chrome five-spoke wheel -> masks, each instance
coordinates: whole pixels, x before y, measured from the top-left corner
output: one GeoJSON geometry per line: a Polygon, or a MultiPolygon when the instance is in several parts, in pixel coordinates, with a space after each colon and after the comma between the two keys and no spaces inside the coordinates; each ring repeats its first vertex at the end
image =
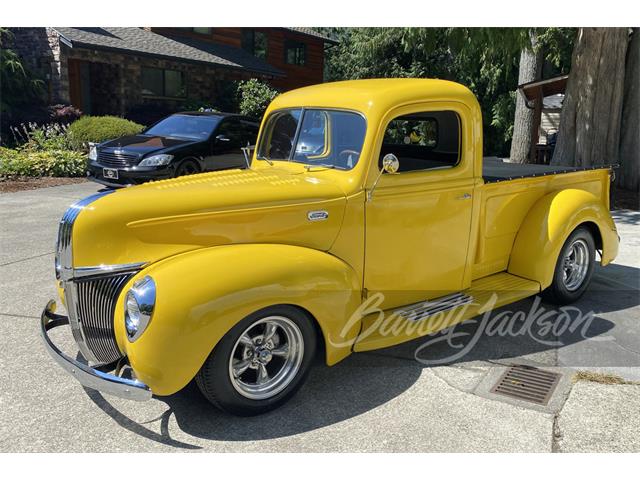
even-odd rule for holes
{"type": "Polygon", "coordinates": [[[551,285],[542,292],[542,296],[546,301],[558,305],[565,305],[577,301],[587,289],[593,272],[595,260],[595,249],[596,243],[591,229],[581,225],[571,233],[563,244],[557,259],[551,285]]]}
{"type": "Polygon", "coordinates": [[[572,243],[566,251],[563,261],[563,268],[562,266],[563,275],[562,279],[565,287],[568,291],[574,291],[581,287],[589,271],[590,257],[589,249],[585,240],[578,238],[572,243]]]}
{"type": "Polygon", "coordinates": [[[257,311],[240,320],[234,327],[230,329],[216,345],[196,376],[196,383],[206,398],[215,405],[230,413],[245,416],[261,414],[278,407],[291,398],[303,384],[314,358],[318,341],[313,317],[302,309],[291,305],[274,305],[257,311]]]}
{"type": "Polygon", "coordinates": [[[280,316],[269,316],[255,322],[245,330],[235,344],[229,363],[229,374],[231,382],[236,391],[247,398],[259,400],[269,398],[277,394],[289,385],[298,372],[304,355],[304,343],[302,333],[297,325],[288,318],[280,316]]]}

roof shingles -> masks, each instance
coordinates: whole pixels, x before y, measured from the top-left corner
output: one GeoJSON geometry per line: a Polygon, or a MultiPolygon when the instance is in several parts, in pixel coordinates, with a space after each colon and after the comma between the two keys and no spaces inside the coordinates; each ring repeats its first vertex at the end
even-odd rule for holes
{"type": "Polygon", "coordinates": [[[126,53],[158,56],[181,61],[211,64],[228,68],[247,70],[273,76],[282,76],[282,72],[261,59],[257,58],[241,49],[219,44],[203,42],[187,38],[174,39],[141,28],[133,27],[55,27],[55,29],[72,48],[79,47],[119,51],[126,53]]]}

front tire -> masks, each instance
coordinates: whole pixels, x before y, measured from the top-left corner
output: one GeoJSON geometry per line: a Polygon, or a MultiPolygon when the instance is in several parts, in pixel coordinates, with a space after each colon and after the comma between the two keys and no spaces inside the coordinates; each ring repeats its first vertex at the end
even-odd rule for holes
{"type": "Polygon", "coordinates": [[[196,160],[190,159],[186,159],[180,163],[176,169],[175,177],[179,177],[187,175],[191,175],[196,174],[202,172],[199,164],[196,160]]]}
{"type": "Polygon", "coordinates": [[[552,284],[542,293],[543,298],[548,302],[558,305],[565,305],[577,301],[584,293],[588,287],[593,273],[595,258],[595,242],[592,234],[586,227],[579,227],[571,233],[562,247],[556,265],[552,284]]]}
{"type": "Polygon", "coordinates": [[[292,306],[282,305],[263,309],[243,319],[222,338],[196,376],[196,383],[205,397],[216,406],[229,413],[241,416],[249,416],[261,414],[276,408],[288,401],[302,385],[305,380],[314,357],[317,339],[312,319],[304,312],[292,306]]]}

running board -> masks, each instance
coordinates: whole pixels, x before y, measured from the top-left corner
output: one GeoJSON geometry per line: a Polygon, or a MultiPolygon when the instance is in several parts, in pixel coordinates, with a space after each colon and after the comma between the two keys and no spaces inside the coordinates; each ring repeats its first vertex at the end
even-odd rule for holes
{"type": "Polygon", "coordinates": [[[429,335],[504,305],[512,303],[540,292],[540,283],[502,272],[473,281],[467,290],[428,301],[424,301],[381,312],[373,313],[363,318],[361,331],[352,349],[357,352],[366,351],[392,346],[424,336],[429,335]]]}
{"type": "Polygon", "coordinates": [[[468,304],[473,302],[473,297],[461,292],[437,298],[431,301],[420,302],[406,306],[394,311],[393,313],[410,321],[418,321],[438,313],[447,311],[462,305],[468,304]]]}

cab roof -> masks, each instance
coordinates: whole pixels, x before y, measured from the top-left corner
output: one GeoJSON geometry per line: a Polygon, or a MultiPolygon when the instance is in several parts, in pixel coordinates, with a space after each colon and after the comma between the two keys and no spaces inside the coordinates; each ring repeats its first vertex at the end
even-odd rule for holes
{"type": "Polygon", "coordinates": [[[350,109],[366,113],[371,110],[386,111],[399,105],[427,101],[456,101],[467,105],[473,109],[479,108],[475,95],[466,87],[456,82],[434,79],[394,78],[392,79],[379,79],[353,80],[319,84],[290,91],[276,97],[269,107],[270,110],[294,107],[324,107],[350,109]]]}

